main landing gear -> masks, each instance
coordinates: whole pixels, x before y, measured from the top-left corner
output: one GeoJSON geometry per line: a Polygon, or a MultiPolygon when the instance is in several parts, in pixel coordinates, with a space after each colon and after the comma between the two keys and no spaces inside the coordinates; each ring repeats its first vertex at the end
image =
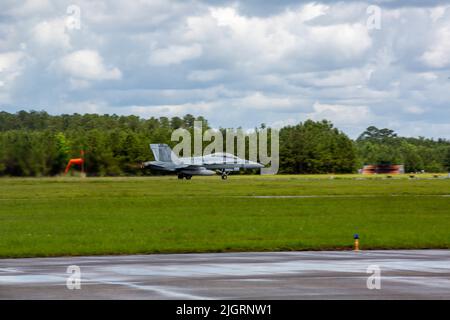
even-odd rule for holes
{"type": "Polygon", "coordinates": [[[178,179],[180,179],[180,180],[184,178],[187,180],[189,180],[193,177],[190,175],[186,175],[181,173],[179,174],[178,175],[178,179]]]}
{"type": "Polygon", "coordinates": [[[228,176],[228,175],[227,171],[223,170],[221,172],[221,176],[222,180],[227,180],[228,176]]]}

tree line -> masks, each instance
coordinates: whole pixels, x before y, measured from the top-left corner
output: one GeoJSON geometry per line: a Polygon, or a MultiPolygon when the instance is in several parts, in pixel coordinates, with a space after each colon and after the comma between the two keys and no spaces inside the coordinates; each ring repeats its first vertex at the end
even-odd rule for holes
{"type": "MultiPolygon", "coordinates": [[[[195,120],[202,121],[204,128],[209,128],[207,120],[203,117],[188,114],[183,117],[165,117],[144,119],[137,116],[100,115],[94,114],[50,115],[43,111],[20,111],[16,113],[0,112],[0,176],[52,176],[61,174],[69,159],[80,157],[80,151],[85,150],[86,170],[90,176],[118,176],[151,174],[140,168],[139,163],[153,159],[148,143],[166,143],[172,146],[177,143],[170,140],[174,129],[184,128],[192,132],[195,120]]],[[[280,173],[354,173],[365,164],[404,164],[408,172],[424,170],[428,172],[442,172],[450,169],[450,141],[445,139],[407,138],[397,136],[393,130],[370,127],[354,141],[328,121],[316,121],[308,120],[293,126],[287,126],[280,129],[280,173]]],[[[263,124],[256,130],[264,128],[263,124]]]]}

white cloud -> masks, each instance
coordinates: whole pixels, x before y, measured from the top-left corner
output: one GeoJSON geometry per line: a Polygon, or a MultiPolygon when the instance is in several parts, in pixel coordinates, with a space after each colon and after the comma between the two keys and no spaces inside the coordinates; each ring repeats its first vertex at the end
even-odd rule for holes
{"type": "Polygon", "coordinates": [[[252,109],[267,110],[279,111],[280,109],[293,107],[295,104],[291,97],[276,97],[268,96],[260,92],[255,92],[249,94],[245,96],[234,100],[232,104],[238,107],[243,107],[252,109]]]}
{"type": "Polygon", "coordinates": [[[435,68],[440,68],[445,67],[450,65],[450,27],[444,27],[437,30],[434,42],[428,50],[423,54],[422,58],[425,63],[429,66],[435,68]]]}
{"type": "Polygon", "coordinates": [[[214,69],[212,70],[195,70],[189,73],[188,78],[188,80],[200,82],[207,82],[218,79],[218,78],[222,77],[225,73],[225,71],[221,69],[214,69]]]}
{"type": "Polygon", "coordinates": [[[24,56],[25,55],[21,52],[16,51],[14,52],[8,52],[0,53],[0,72],[3,73],[10,71],[16,71],[18,67],[20,61],[24,56]]]}
{"type": "Polygon", "coordinates": [[[227,55],[233,64],[243,72],[253,72],[259,70],[287,69],[304,65],[319,66],[322,61],[331,62],[351,62],[363,56],[372,45],[372,41],[364,22],[324,24],[314,23],[318,18],[326,19],[330,7],[322,5],[309,3],[296,9],[287,10],[275,15],[264,17],[247,16],[240,14],[236,8],[230,7],[213,7],[206,13],[201,15],[188,17],[186,27],[183,36],[185,41],[202,42],[208,54],[219,59],[226,59],[227,55]]]}
{"type": "Polygon", "coordinates": [[[91,84],[88,80],[84,80],[80,79],[70,78],[69,80],[70,88],[76,90],[78,90],[88,88],[92,85],[91,84]]]}
{"type": "Polygon", "coordinates": [[[133,114],[137,114],[144,117],[150,117],[152,116],[157,117],[162,116],[169,117],[191,113],[194,109],[198,115],[203,114],[201,115],[207,114],[215,107],[213,104],[204,102],[199,102],[197,103],[189,103],[174,105],[161,105],[139,106],[132,106],[128,107],[129,113],[133,114]]]}
{"type": "Polygon", "coordinates": [[[271,123],[268,124],[269,127],[277,129],[280,129],[286,126],[291,126],[295,125],[299,123],[299,120],[294,118],[289,118],[287,119],[275,121],[271,123]]]}
{"type": "Polygon", "coordinates": [[[407,106],[403,108],[404,111],[411,114],[418,115],[424,114],[426,112],[425,108],[423,108],[419,106],[407,106]]]}
{"type": "Polygon", "coordinates": [[[39,23],[33,28],[31,32],[33,41],[34,41],[41,47],[47,49],[61,48],[62,49],[70,49],[71,46],[70,41],[70,37],[66,29],[66,23],[65,19],[61,18],[55,18],[57,19],[46,20],[39,23]]]}
{"type": "Polygon", "coordinates": [[[104,65],[103,60],[99,53],[93,50],[79,50],[65,56],[60,60],[60,65],[63,71],[72,77],[80,79],[91,80],[117,80],[121,78],[121,71],[117,68],[108,68],[104,65]]]}
{"type": "Polygon", "coordinates": [[[86,101],[74,102],[69,102],[65,101],[61,107],[58,107],[58,111],[62,113],[69,113],[74,112],[71,110],[79,110],[76,112],[81,113],[96,113],[101,114],[108,113],[110,108],[101,101],[89,100],[86,101]]]}
{"type": "Polygon", "coordinates": [[[184,61],[194,59],[200,57],[202,53],[202,48],[199,44],[195,44],[190,46],[182,46],[176,45],[165,48],[157,49],[152,50],[149,60],[152,65],[161,65],[161,66],[174,64],[178,64],[184,61]]]}
{"type": "Polygon", "coordinates": [[[322,16],[326,14],[330,7],[322,4],[318,4],[313,2],[314,3],[307,3],[301,10],[298,15],[301,22],[305,22],[308,21],[313,20],[318,17],[322,16]]]}
{"type": "Polygon", "coordinates": [[[372,42],[366,26],[362,24],[339,24],[341,25],[321,26],[312,28],[310,34],[310,40],[318,46],[316,53],[320,50],[332,50],[332,52],[328,52],[341,58],[350,59],[358,57],[371,47],[372,42]]]}
{"type": "Polygon", "coordinates": [[[16,79],[23,73],[25,56],[22,52],[14,51],[9,52],[0,53],[0,103],[4,104],[7,103],[11,103],[11,93],[12,88],[16,85],[16,79]]]}
{"type": "Polygon", "coordinates": [[[9,85],[13,82],[15,78],[21,74],[23,67],[22,62],[25,56],[23,52],[16,51],[10,52],[0,53],[0,82],[2,83],[1,87],[5,87],[9,85]]]}
{"type": "Polygon", "coordinates": [[[431,124],[425,121],[413,121],[409,122],[402,122],[390,123],[386,126],[393,129],[402,136],[411,136],[416,137],[421,136],[438,137],[443,138],[450,139],[450,124],[446,123],[441,123],[431,124]]]}
{"type": "Polygon", "coordinates": [[[418,76],[427,81],[433,81],[438,79],[438,75],[437,77],[436,73],[432,72],[423,72],[425,73],[420,73],[418,76]]]}
{"type": "Polygon", "coordinates": [[[449,7],[447,6],[440,6],[436,7],[429,9],[430,15],[431,20],[434,22],[438,21],[440,19],[444,16],[446,11],[449,7]]]}
{"type": "Polygon", "coordinates": [[[11,11],[12,14],[20,16],[35,15],[39,13],[42,13],[50,11],[52,9],[52,5],[49,0],[27,0],[22,2],[22,3],[18,5],[17,2],[11,11]]]}
{"type": "Polygon", "coordinates": [[[315,72],[301,73],[290,75],[289,78],[290,79],[303,82],[306,84],[321,87],[339,87],[358,86],[362,86],[366,84],[369,79],[371,74],[371,69],[366,67],[358,69],[352,68],[335,70],[319,72],[315,72]]]}
{"type": "Polygon", "coordinates": [[[67,3],[51,0],[3,0],[0,27],[0,100],[10,109],[46,106],[54,112],[76,112],[80,103],[81,108],[102,113],[137,114],[145,117],[182,115],[187,112],[206,116],[213,126],[240,126],[251,128],[263,122],[269,124],[293,124],[311,117],[317,120],[324,118],[334,121],[339,128],[356,135],[361,128],[369,124],[399,128],[410,128],[409,124],[421,119],[421,135],[437,135],[448,136],[448,126],[433,126],[448,119],[450,48],[449,5],[420,1],[420,6],[405,0],[379,1],[382,11],[382,30],[366,30],[367,3],[355,1],[276,2],[232,1],[195,1],[169,2],[161,0],[129,1],[121,0],[103,1],[76,0],[81,10],[81,30],[67,30],[65,23],[67,3]],[[65,75],[68,81],[61,81],[61,75],[65,75]]]}
{"type": "Polygon", "coordinates": [[[330,120],[338,126],[342,126],[346,127],[351,126],[363,126],[373,121],[375,117],[372,113],[369,107],[365,106],[336,105],[334,104],[323,104],[316,101],[313,106],[314,112],[306,114],[308,118],[319,121],[325,119],[330,120]]]}

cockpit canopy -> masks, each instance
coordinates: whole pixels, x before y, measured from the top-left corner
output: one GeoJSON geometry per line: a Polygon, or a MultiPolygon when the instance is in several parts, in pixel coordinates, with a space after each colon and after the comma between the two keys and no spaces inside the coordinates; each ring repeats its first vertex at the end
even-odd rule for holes
{"type": "Polygon", "coordinates": [[[208,155],[212,157],[223,158],[232,159],[236,160],[239,159],[238,157],[232,154],[228,153],[218,152],[219,153],[215,153],[208,155]]]}

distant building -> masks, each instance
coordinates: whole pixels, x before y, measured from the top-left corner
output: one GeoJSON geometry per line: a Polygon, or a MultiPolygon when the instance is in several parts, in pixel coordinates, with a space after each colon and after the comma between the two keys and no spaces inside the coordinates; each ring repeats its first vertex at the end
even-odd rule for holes
{"type": "Polygon", "coordinates": [[[405,165],[365,165],[362,170],[362,174],[403,174],[405,173],[404,166],[405,165]]]}

